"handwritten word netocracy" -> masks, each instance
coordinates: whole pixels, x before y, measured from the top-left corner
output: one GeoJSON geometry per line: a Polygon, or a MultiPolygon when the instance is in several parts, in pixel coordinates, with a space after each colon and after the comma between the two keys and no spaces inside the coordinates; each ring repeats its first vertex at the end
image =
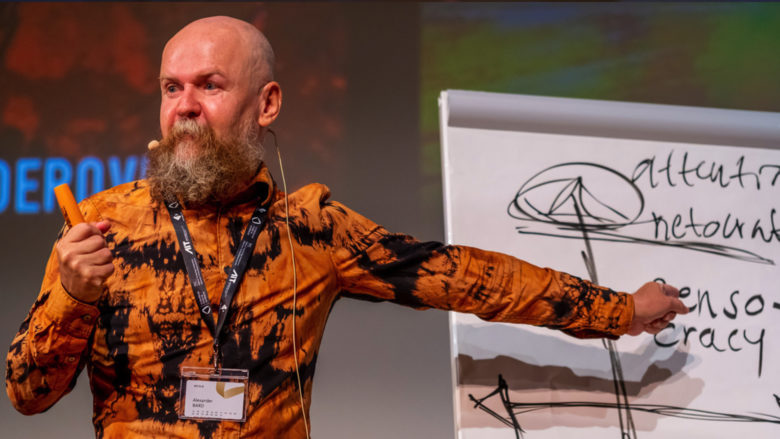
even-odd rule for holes
{"type": "Polygon", "coordinates": [[[667,241],[674,239],[683,239],[687,237],[690,239],[689,232],[698,238],[751,239],[759,239],[767,243],[780,242],[780,228],[775,222],[775,216],[778,210],[772,207],[767,218],[745,220],[729,213],[722,219],[711,220],[706,222],[698,222],[694,219],[695,215],[693,206],[685,214],[676,214],[672,217],[666,217],[656,212],[652,212],[652,221],[655,227],[654,235],[656,239],[667,241]]]}
{"type": "Polygon", "coordinates": [[[745,155],[740,156],[734,164],[719,163],[715,161],[691,159],[688,152],[676,155],[674,149],[667,154],[666,159],[659,159],[655,156],[641,160],[635,167],[631,179],[635,183],[642,179],[646,179],[651,188],[655,188],[662,184],[666,184],[670,187],[685,186],[693,187],[703,183],[715,184],[723,188],[731,186],[738,186],[742,188],[753,188],[760,190],[780,184],[780,164],[772,163],[746,166],[745,155]]]}
{"type": "MultiPolygon", "coordinates": [[[[702,347],[719,353],[732,352],[739,352],[755,346],[757,361],[757,376],[761,377],[764,359],[763,352],[766,329],[757,327],[753,321],[766,311],[774,308],[766,306],[766,302],[762,294],[744,294],[737,290],[732,291],[729,296],[728,303],[718,312],[718,307],[713,307],[709,290],[696,289],[696,302],[689,307],[692,313],[698,311],[697,316],[701,318],[713,320],[720,322],[741,322],[745,328],[730,327],[725,329],[722,325],[699,327],[689,324],[679,324],[671,323],[663,330],[654,336],[655,344],[660,347],[673,348],[679,345],[693,345],[697,342],[702,347]]],[[[685,286],[680,289],[680,297],[689,302],[692,295],[692,288],[685,286]]]]}

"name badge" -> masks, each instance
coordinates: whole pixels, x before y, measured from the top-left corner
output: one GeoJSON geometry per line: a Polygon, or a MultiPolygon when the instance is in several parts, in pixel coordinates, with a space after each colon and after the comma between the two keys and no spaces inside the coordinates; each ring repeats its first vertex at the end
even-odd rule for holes
{"type": "Polygon", "coordinates": [[[183,366],[181,370],[180,399],[178,414],[180,419],[219,420],[227,420],[241,422],[246,420],[246,411],[245,404],[248,385],[248,369],[218,369],[203,367],[191,367],[183,366]]]}

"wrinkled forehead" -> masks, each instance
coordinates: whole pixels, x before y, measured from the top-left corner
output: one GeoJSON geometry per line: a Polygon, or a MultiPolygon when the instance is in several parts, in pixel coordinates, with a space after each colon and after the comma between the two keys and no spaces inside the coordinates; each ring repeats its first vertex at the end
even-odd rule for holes
{"type": "Polygon", "coordinates": [[[219,72],[239,80],[248,76],[251,64],[252,50],[251,46],[241,33],[229,28],[209,28],[205,26],[193,26],[184,29],[178,33],[167,43],[163,52],[160,69],[160,77],[187,77],[193,75],[201,75],[210,72],[219,72]]]}

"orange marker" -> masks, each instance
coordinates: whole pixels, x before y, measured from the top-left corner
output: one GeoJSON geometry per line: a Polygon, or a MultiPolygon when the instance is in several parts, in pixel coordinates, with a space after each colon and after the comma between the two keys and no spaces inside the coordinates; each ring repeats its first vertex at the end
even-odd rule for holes
{"type": "Polygon", "coordinates": [[[77,224],[82,223],[85,221],[82,214],[70,189],[68,184],[62,184],[54,188],[54,192],[59,205],[66,223],[71,227],[77,224]]]}

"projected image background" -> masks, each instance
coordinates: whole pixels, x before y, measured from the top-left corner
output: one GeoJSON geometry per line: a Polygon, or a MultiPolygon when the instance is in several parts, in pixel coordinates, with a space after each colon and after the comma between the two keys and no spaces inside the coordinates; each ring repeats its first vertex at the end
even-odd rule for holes
{"type": "MultiPolygon", "coordinates": [[[[53,4],[3,7],[4,23],[1,42],[3,66],[0,78],[8,86],[0,99],[0,137],[3,147],[3,159],[0,163],[0,212],[30,215],[51,213],[55,207],[51,194],[51,187],[64,182],[71,183],[78,199],[113,185],[143,176],[143,155],[147,141],[159,137],[157,110],[159,103],[158,71],[162,44],[176,29],[210,10],[207,6],[169,6],[164,10],[143,5],[119,4],[98,6],[87,4],[53,4]]],[[[346,84],[345,59],[344,13],[337,8],[310,8],[311,17],[320,16],[315,20],[294,16],[301,26],[294,31],[282,24],[293,11],[273,7],[245,5],[227,8],[224,12],[246,19],[274,37],[274,45],[279,55],[278,80],[296,87],[285,88],[285,100],[291,108],[284,112],[278,127],[285,145],[296,145],[307,169],[327,168],[328,175],[339,176],[333,152],[342,137],[346,84]],[[305,120],[308,130],[292,129],[299,120],[305,120]],[[317,46],[308,44],[316,37],[317,46]]]]}
{"type": "Polygon", "coordinates": [[[780,4],[687,3],[677,4],[598,3],[594,4],[508,4],[487,6],[476,4],[426,4],[422,10],[421,57],[422,61],[420,105],[422,138],[421,159],[425,185],[425,197],[436,207],[427,213],[432,217],[438,216],[441,188],[437,97],[442,89],[459,89],[550,96],[766,111],[780,111],[780,91],[776,79],[780,74],[780,58],[775,56],[780,38],[780,4]]]}

